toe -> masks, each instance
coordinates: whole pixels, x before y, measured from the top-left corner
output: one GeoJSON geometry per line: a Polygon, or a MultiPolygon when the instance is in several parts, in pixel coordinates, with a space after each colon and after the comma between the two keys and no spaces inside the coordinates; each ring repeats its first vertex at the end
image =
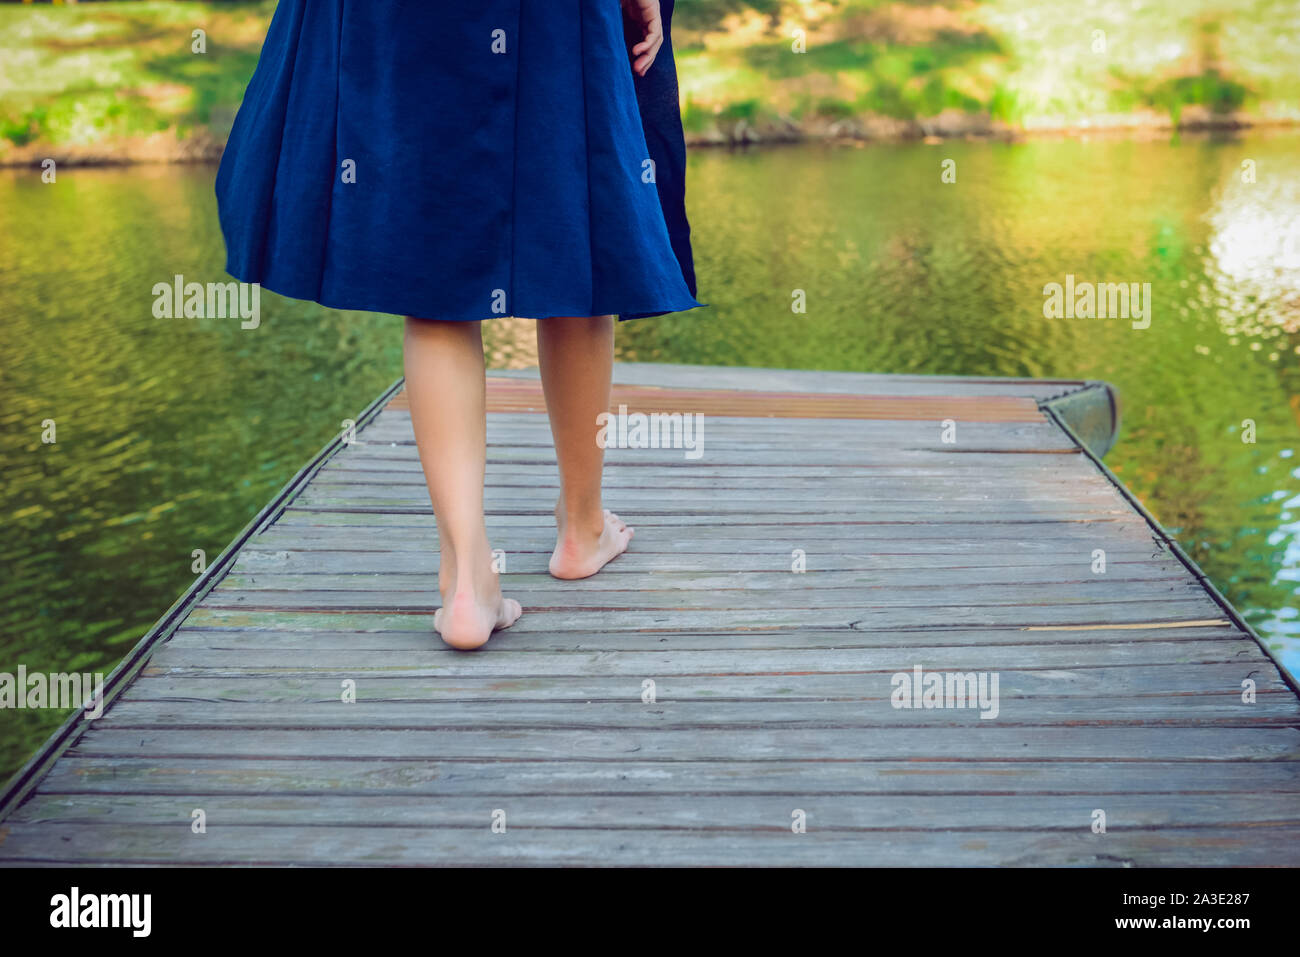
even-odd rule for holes
{"type": "Polygon", "coordinates": [[[501,627],[508,627],[514,623],[521,617],[522,611],[521,605],[517,600],[508,598],[504,599],[503,620],[501,627]]]}

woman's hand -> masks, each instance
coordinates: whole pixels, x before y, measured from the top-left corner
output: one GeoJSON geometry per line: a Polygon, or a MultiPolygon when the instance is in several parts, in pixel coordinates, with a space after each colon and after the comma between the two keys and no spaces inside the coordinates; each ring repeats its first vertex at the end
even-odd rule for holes
{"type": "Polygon", "coordinates": [[[644,77],[652,65],[663,42],[664,34],[659,0],[621,0],[624,14],[640,31],[643,39],[632,47],[633,62],[632,68],[635,73],[644,77]]]}

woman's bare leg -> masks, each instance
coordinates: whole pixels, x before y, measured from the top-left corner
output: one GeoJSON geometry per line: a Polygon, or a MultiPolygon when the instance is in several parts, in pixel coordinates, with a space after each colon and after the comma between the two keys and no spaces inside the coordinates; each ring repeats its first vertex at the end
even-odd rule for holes
{"type": "Polygon", "coordinates": [[[404,354],[406,386],[415,436],[439,531],[440,545],[439,588],[444,606],[435,614],[435,625],[446,644],[463,649],[480,647],[496,629],[510,626],[522,613],[517,601],[502,598],[498,576],[493,569],[483,512],[486,442],[484,359],[479,322],[406,319],[404,354]]]}
{"type": "Polygon", "coordinates": [[[539,365],[560,473],[561,494],[556,506],[557,544],[549,565],[550,573],[558,578],[571,579],[590,577],[627,548],[634,531],[602,505],[601,490],[604,451],[597,443],[597,415],[609,411],[613,356],[614,321],[612,316],[540,319],[537,326],[539,365]]]}

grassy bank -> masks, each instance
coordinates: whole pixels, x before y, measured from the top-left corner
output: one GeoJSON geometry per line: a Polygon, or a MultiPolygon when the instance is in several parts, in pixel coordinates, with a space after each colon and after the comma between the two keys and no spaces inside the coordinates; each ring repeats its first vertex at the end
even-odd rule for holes
{"type": "Polygon", "coordinates": [[[219,153],[255,64],[275,2],[238,3],[118,2],[67,6],[0,4],[0,157],[32,157],[49,154],[88,159],[208,158],[219,153]],[[194,52],[194,30],[202,30],[206,51],[194,52]]]}
{"type": "MultiPolygon", "coordinates": [[[[1300,60],[1294,48],[1300,16],[1291,0],[1148,0],[1144,4],[1013,0],[929,4],[875,0],[679,0],[676,27],[686,126],[693,142],[755,141],[829,135],[868,138],[985,134],[1020,135],[1037,131],[1249,125],[1300,120],[1300,60]]],[[[208,158],[218,154],[252,70],[274,2],[249,3],[123,2],[64,6],[0,4],[0,160],[25,163],[49,154],[86,159],[208,158]],[[193,52],[195,29],[204,30],[205,52],[193,52]]]]}
{"type": "Polygon", "coordinates": [[[836,132],[875,137],[1108,128],[1166,128],[1296,121],[1300,116],[1300,61],[1294,46],[1300,19],[1296,4],[1282,0],[1148,0],[1144,3],[1088,3],[1035,0],[999,0],[935,4],[848,0],[795,3],[731,3],[721,0],[693,4],[686,0],[683,8],[681,66],[687,126],[698,135],[716,138],[731,123],[766,131],[836,132]],[[800,30],[806,38],[806,52],[795,52],[800,30]]]}

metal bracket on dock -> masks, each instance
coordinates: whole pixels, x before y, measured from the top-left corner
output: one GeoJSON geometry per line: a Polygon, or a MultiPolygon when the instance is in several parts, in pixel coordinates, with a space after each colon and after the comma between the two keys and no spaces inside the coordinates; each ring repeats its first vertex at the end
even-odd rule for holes
{"type": "Polygon", "coordinates": [[[1114,387],[1104,381],[1090,381],[1081,388],[1041,402],[1040,407],[1052,413],[1056,419],[1068,425],[1074,436],[1093,455],[1100,460],[1116,444],[1120,426],[1120,410],[1118,394],[1114,387]]]}

